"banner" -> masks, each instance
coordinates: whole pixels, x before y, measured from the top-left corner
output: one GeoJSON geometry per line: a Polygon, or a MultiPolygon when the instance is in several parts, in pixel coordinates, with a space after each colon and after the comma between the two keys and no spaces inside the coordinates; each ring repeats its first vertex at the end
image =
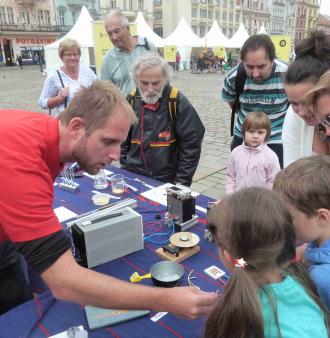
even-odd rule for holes
{"type": "Polygon", "coordinates": [[[129,28],[131,36],[136,36],[138,35],[137,30],[137,24],[135,23],[129,23],[129,28]]]}
{"type": "Polygon", "coordinates": [[[291,37],[288,35],[270,35],[271,39],[273,42],[275,46],[277,59],[282,60],[288,63],[290,62],[291,44],[291,37]]]}
{"type": "Polygon", "coordinates": [[[225,51],[223,47],[213,47],[214,56],[216,56],[221,59],[225,59],[225,51]]]}
{"type": "Polygon", "coordinates": [[[176,62],[176,46],[164,46],[164,59],[168,62],[176,62]]]}
{"type": "Polygon", "coordinates": [[[94,45],[95,62],[96,70],[96,71],[99,76],[101,67],[105,55],[113,46],[109,38],[104,26],[104,22],[97,21],[99,22],[92,22],[94,45]]]}

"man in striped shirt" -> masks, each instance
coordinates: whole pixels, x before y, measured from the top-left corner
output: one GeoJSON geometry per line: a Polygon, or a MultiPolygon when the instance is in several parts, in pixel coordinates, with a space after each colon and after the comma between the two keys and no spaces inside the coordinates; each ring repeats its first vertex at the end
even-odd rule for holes
{"type": "MultiPolygon", "coordinates": [[[[231,150],[243,143],[242,130],[242,125],[245,118],[249,113],[256,111],[262,111],[267,114],[272,124],[271,135],[268,145],[277,155],[279,159],[281,167],[283,167],[283,149],[281,137],[284,119],[289,103],[284,88],[284,74],[287,69],[287,64],[281,61],[276,59],[275,47],[269,36],[264,34],[259,34],[248,37],[241,50],[241,56],[246,74],[243,92],[239,97],[239,106],[237,112],[237,118],[235,123],[233,139],[231,145],[231,150]]],[[[237,66],[227,73],[222,90],[222,99],[232,107],[235,103],[237,95],[235,80],[237,75],[238,66],[237,66]]]]}

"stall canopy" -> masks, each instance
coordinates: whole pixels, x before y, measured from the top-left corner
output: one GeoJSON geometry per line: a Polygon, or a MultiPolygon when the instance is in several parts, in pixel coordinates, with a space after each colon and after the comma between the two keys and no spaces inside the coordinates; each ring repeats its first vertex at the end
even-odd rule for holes
{"type": "Polygon", "coordinates": [[[60,42],[67,38],[71,38],[77,40],[81,46],[81,58],[80,60],[81,64],[90,65],[89,48],[93,47],[92,21],[92,19],[88,11],[85,6],[83,6],[80,15],[75,24],[69,32],[64,36],[60,39],[49,45],[45,46],[45,52],[46,68],[47,72],[57,69],[62,63],[58,55],[58,49],[60,42]]]}
{"type": "Polygon", "coordinates": [[[184,18],[181,18],[181,19],[178,25],[174,31],[164,40],[164,45],[169,46],[173,45],[179,47],[202,47],[203,45],[202,39],[199,38],[191,29],[184,18]]]}
{"type": "Polygon", "coordinates": [[[153,31],[147,23],[144,18],[141,12],[138,12],[135,22],[137,26],[137,32],[139,36],[145,37],[149,40],[157,47],[163,47],[164,45],[164,39],[162,38],[153,31]]]}
{"type": "Polygon", "coordinates": [[[266,31],[264,26],[261,26],[257,34],[267,34],[268,35],[267,31],[266,31]]]}
{"type": "Polygon", "coordinates": [[[229,41],[229,44],[226,46],[224,47],[235,48],[241,48],[249,36],[245,28],[243,23],[241,23],[237,31],[234,35],[229,41]]]}
{"type": "Polygon", "coordinates": [[[207,34],[203,37],[204,46],[209,47],[216,47],[220,46],[225,47],[229,44],[229,39],[223,34],[221,29],[216,21],[215,20],[211,28],[207,34]]]}

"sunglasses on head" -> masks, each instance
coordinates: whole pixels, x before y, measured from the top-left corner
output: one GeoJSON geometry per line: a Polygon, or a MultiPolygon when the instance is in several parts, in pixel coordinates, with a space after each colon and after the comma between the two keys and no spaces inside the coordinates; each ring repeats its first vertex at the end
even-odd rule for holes
{"type": "Polygon", "coordinates": [[[330,115],[328,115],[321,123],[316,126],[320,139],[325,142],[330,143],[330,136],[326,136],[327,128],[330,128],[330,115]]]}

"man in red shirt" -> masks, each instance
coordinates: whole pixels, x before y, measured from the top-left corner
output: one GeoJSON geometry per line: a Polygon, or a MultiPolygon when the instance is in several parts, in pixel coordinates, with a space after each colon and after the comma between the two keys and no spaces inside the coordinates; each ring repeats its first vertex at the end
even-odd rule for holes
{"type": "Polygon", "coordinates": [[[57,118],[52,118],[44,114],[13,110],[0,111],[0,292],[0,314],[32,297],[21,271],[16,247],[25,258],[28,264],[39,273],[55,297],[74,302],[109,308],[132,309],[150,309],[158,311],[166,311],[188,318],[194,318],[208,313],[218,300],[216,295],[203,292],[193,288],[154,288],[128,283],[79,266],[73,258],[70,242],[66,237],[53,211],[53,183],[65,162],[78,162],[82,169],[93,175],[120,156],[120,145],[125,140],[131,124],[136,121],[136,117],[130,106],[117,88],[112,84],[98,80],[88,89],[83,89],[76,95],[68,108],[57,118]]]}

